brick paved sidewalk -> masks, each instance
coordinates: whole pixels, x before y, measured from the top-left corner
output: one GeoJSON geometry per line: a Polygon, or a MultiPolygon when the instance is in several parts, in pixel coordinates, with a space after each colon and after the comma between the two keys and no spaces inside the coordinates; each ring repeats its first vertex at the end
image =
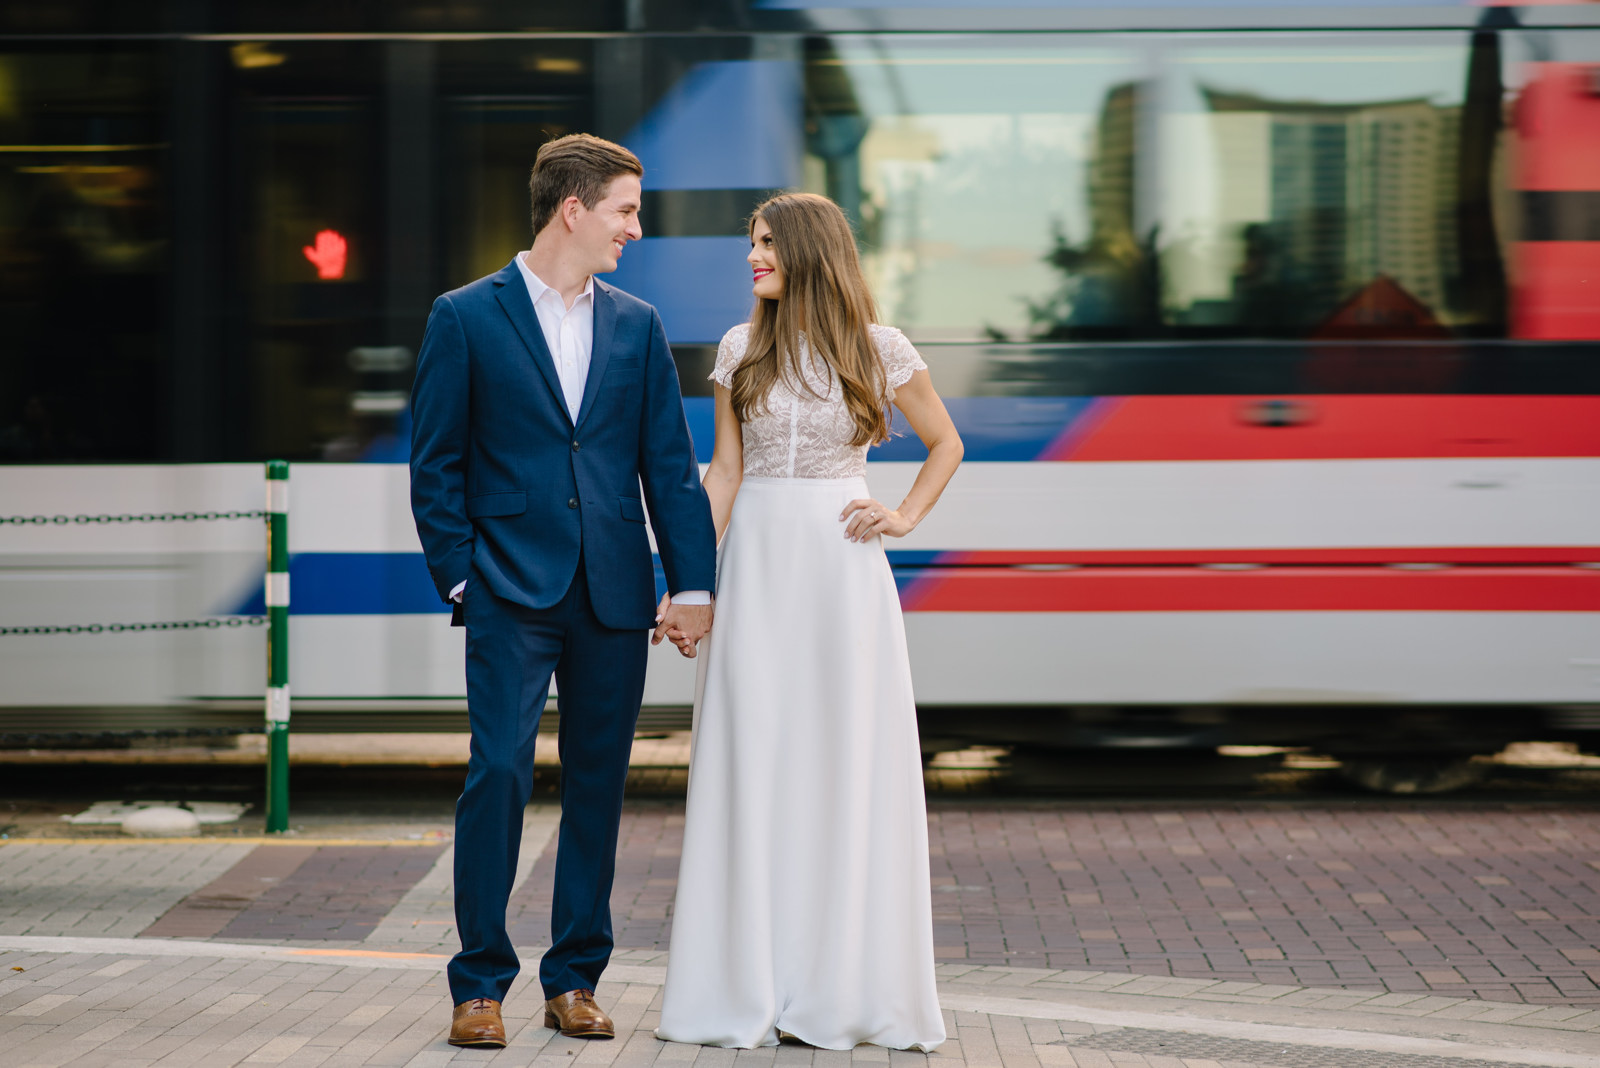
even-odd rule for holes
{"type": "MultiPolygon", "coordinates": [[[[936,953],[939,961],[1103,970],[1206,979],[1441,995],[1538,1004],[1600,1006],[1600,814],[1584,807],[1337,802],[1156,804],[933,802],[930,815],[936,953]]],[[[613,905],[619,946],[666,949],[682,828],[680,805],[633,803],[624,816],[613,905]]],[[[543,939],[553,856],[547,855],[512,905],[513,935],[529,943],[543,939]]]]}
{"type": "Polygon", "coordinates": [[[1083,967],[1297,985],[1347,986],[1541,1003],[1600,1004],[1600,817],[1589,811],[1397,805],[1391,802],[1332,806],[1246,805],[977,809],[935,806],[932,815],[937,940],[943,958],[1051,967],[1083,967]]]}
{"type": "MultiPolygon", "coordinates": [[[[1600,814],[1574,807],[1346,804],[1038,805],[989,803],[930,807],[936,952],[940,961],[1094,970],[1573,1006],[1600,1006],[1600,814]]],[[[0,933],[339,940],[381,939],[418,948],[454,946],[448,878],[426,878],[446,848],[443,838],[404,842],[247,845],[220,839],[155,848],[123,839],[54,847],[17,840],[0,849],[0,933]]],[[[618,946],[666,950],[681,837],[681,805],[670,802],[631,802],[624,813],[613,905],[618,946]]],[[[515,942],[539,945],[547,936],[555,819],[552,809],[524,849],[524,872],[534,870],[513,896],[508,918],[515,942]]]]}
{"type": "Polygon", "coordinates": [[[1496,1006],[1458,1001],[1454,1009],[1389,1002],[1362,1006],[1327,1006],[1331,993],[1227,984],[1228,990],[1161,981],[985,967],[946,969],[939,985],[950,1039],[930,1056],[866,1047],[838,1052],[791,1046],[755,1051],[716,1050],[661,1042],[654,1038],[664,968],[659,954],[620,953],[596,995],[618,1024],[617,1042],[572,1041],[544,1028],[531,960],[505,1003],[509,1045],[501,1052],[455,1050],[447,1045],[448,1006],[440,956],[355,949],[163,940],[11,938],[0,940],[0,1009],[0,1041],[10,1068],[281,1064],[298,1066],[494,1064],[762,1068],[839,1068],[859,1064],[961,1068],[1479,1068],[1509,1064],[1588,1068],[1600,1058],[1600,1034],[1585,1030],[1600,1013],[1532,1009],[1512,1022],[1490,1019],[1496,1006]]]}
{"type": "MultiPolygon", "coordinates": [[[[539,950],[526,950],[523,979],[507,1005],[517,1037],[504,1054],[454,1050],[441,1042],[449,1016],[441,965],[453,947],[449,843],[430,831],[396,839],[6,842],[0,850],[0,1064],[11,1065],[584,1063],[841,1068],[848,1062],[1023,1068],[1088,1065],[1458,1068],[1504,1064],[1600,1065],[1599,819],[1580,807],[1367,804],[933,804],[931,818],[941,991],[953,1040],[931,1057],[864,1048],[847,1054],[793,1047],[738,1053],[659,1044],[652,1034],[677,872],[681,804],[631,801],[625,814],[614,901],[619,952],[600,995],[628,1033],[616,1043],[573,1043],[536,1026],[537,993],[523,990],[539,950]]],[[[511,913],[513,940],[531,948],[545,940],[556,811],[533,805],[524,826],[524,859],[511,913]]]]}

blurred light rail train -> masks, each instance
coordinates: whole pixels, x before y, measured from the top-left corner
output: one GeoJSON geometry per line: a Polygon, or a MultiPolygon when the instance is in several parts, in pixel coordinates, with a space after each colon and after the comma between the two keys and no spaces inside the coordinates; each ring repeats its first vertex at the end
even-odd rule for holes
{"type": "MultiPolygon", "coordinates": [[[[1600,738],[1600,5],[1325,5],[1285,0],[1248,9],[1120,8],[1074,0],[1009,8],[733,0],[720,4],[480,5],[453,21],[409,2],[359,24],[337,9],[291,16],[268,4],[195,4],[197,23],[110,24],[96,5],[65,3],[52,27],[12,25],[0,62],[15,90],[0,190],[10,348],[0,360],[0,516],[260,509],[262,458],[293,458],[291,670],[296,730],[436,729],[463,725],[462,643],[429,585],[409,515],[404,459],[412,356],[432,295],[500,267],[526,241],[525,173],[538,142],[587,128],[630,145],[646,163],[645,233],[610,280],[662,309],[702,462],[713,442],[707,373],[718,337],[749,310],[742,218],[771,189],[807,188],[833,195],[854,219],[883,315],[917,341],[967,443],[967,462],[931,519],[889,550],[904,604],[927,749],[986,742],[1059,747],[1307,746],[1355,761],[1442,764],[1517,741],[1600,738]]],[[[10,743],[98,731],[241,729],[259,724],[263,634],[258,627],[109,635],[0,635],[0,734],[10,743]]],[[[237,520],[204,523],[0,525],[0,626],[174,620],[260,611],[261,529],[237,520]]],[[[687,725],[694,666],[654,650],[642,729],[687,725]]],[[[869,467],[874,493],[892,502],[910,484],[922,449],[903,427],[869,467]]]]}

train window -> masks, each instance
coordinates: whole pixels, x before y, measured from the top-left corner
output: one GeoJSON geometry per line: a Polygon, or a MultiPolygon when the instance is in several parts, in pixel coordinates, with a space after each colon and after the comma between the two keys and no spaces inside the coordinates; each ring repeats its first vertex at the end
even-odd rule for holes
{"type": "Polygon", "coordinates": [[[1390,33],[1178,41],[1163,52],[1159,119],[1151,132],[1160,180],[1134,231],[1119,238],[1158,260],[1161,281],[1160,324],[1179,336],[1352,337],[1422,340],[1467,336],[1504,336],[1506,311],[1503,233],[1496,227],[1494,186],[1502,158],[1503,73],[1498,35],[1390,33]]]}
{"type": "Polygon", "coordinates": [[[167,140],[162,117],[164,64],[154,46],[118,43],[76,48],[22,46],[0,54],[0,307],[4,342],[0,352],[0,461],[133,460],[159,456],[166,428],[169,252],[166,229],[167,140]]]}
{"type": "Polygon", "coordinates": [[[304,455],[307,444],[336,442],[343,437],[353,384],[345,356],[352,348],[370,343],[380,236],[364,190],[372,175],[369,102],[361,99],[259,100],[249,111],[253,190],[250,305],[252,324],[248,340],[257,377],[254,453],[304,455]]]}
{"type": "Polygon", "coordinates": [[[834,196],[859,223],[866,268],[886,318],[918,340],[1024,339],[1050,333],[1056,323],[1069,320],[1087,330],[1126,331],[1140,318],[1140,298],[1129,270],[1133,248],[1095,245],[1113,232],[1100,217],[1129,209],[1135,195],[1135,125],[1143,80],[1140,52],[1132,46],[1088,42],[1068,36],[1029,35],[1025,38],[836,37],[812,39],[806,53],[805,186],[834,196]]]}
{"type": "MultiPolygon", "coordinates": [[[[737,10],[778,32],[638,33],[691,10],[668,3],[460,4],[326,5],[297,17],[270,3],[209,5],[209,38],[109,36],[146,24],[130,13],[93,38],[9,41],[0,50],[0,461],[404,460],[412,363],[434,295],[496,270],[530,242],[526,178],[540,143],[582,129],[625,143],[644,161],[643,236],[607,280],[659,308],[688,396],[702,396],[717,340],[750,312],[744,219],[772,191],[801,188],[832,195],[852,218],[882,316],[921,344],[946,395],[1062,397],[1153,392],[1573,391],[1600,335],[1592,282],[1600,263],[1600,29],[1525,29],[1497,8],[1474,30],[1073,33],[1037,26],[1028,33],[827,31],[771,5],[717,4],[706,26],[737,10]],[[582,32],[534,35],[502,23],[516,16],[582,32]]],[[[87,32],[100,6],[76,3],[29,14],[34,31],[87,32]]]]}
{"type": "Polygon", "coordinates": [[[231,46],[246,115],[239,182],[248,192],[251,244],[244,295],[250,318],[241,333],[252,367],[249,455],[352,461],[403,461],[408,451],[407,399],[414,359],[433,296],[499,269],[530,242],[526,175],[541,142],[587,125],[594,73],[589,42],[509,40],[445,42],[265,42],[231,46]],[[343,260],[337,278],[322,272],[332,260],[343,260]]]}
{"type": "Polygon", "coordinates": [[[351,410],[358,374],[348,355],[357,348],[381,344],[386,242],[377,190],[385,189],[378,155],[381,115],[378,47],[344,42],[271,43],[232,45],[228,63],[236,86],[234,136],[242,241],[230,259],[240,284],[242,316],[230,341],[242,351],[248,371],[245,449],[249,455],[357,459],[360,413],[351,410]]]}
{"type": "Polygon", "coordinates": [[[590,128],[594,45],[586,40],[472,42],[440,46],[438,57],[441,151],[448,164],[441,171],[445,273],[440,288],[454,288],[500,269],[532,241],[527,177],[539,147],[549,139],[590,128]]]}

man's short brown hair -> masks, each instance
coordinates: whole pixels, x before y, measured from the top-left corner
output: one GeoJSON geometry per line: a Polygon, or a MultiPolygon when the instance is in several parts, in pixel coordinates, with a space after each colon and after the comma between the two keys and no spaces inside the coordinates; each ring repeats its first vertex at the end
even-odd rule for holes
{"type": "Polygon", "coordinates": [[[593,209],[605,195],[610,183],[619,175],[630,174],[643,178],[643,168],[636,156],[624,147],[589,134],[578,133],[564,136],[547,142],[538,151],[529,181],[533,235],[537,236],[553,218],[568,197],[576,195],[586,208],[593,209]]]}

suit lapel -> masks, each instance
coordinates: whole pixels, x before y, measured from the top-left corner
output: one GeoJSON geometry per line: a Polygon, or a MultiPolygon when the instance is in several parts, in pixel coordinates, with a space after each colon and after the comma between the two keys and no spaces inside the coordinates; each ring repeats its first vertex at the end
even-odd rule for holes
{"type": "Polygon", "coordinates": [[[616,304],[607,287],[596,278],[593,287],[593,327],[590,364],[575,426],[580,429],[592,408],[609,361],[616,321],[616,304]]]}
{"type": "Polygon", "coordinates": [[[548,349],[519,267],[514,261],[495,276],[496,297],[530,354],[552,393],[559,411],[571,422],[564,394],[552,356],[548,349]]]}

